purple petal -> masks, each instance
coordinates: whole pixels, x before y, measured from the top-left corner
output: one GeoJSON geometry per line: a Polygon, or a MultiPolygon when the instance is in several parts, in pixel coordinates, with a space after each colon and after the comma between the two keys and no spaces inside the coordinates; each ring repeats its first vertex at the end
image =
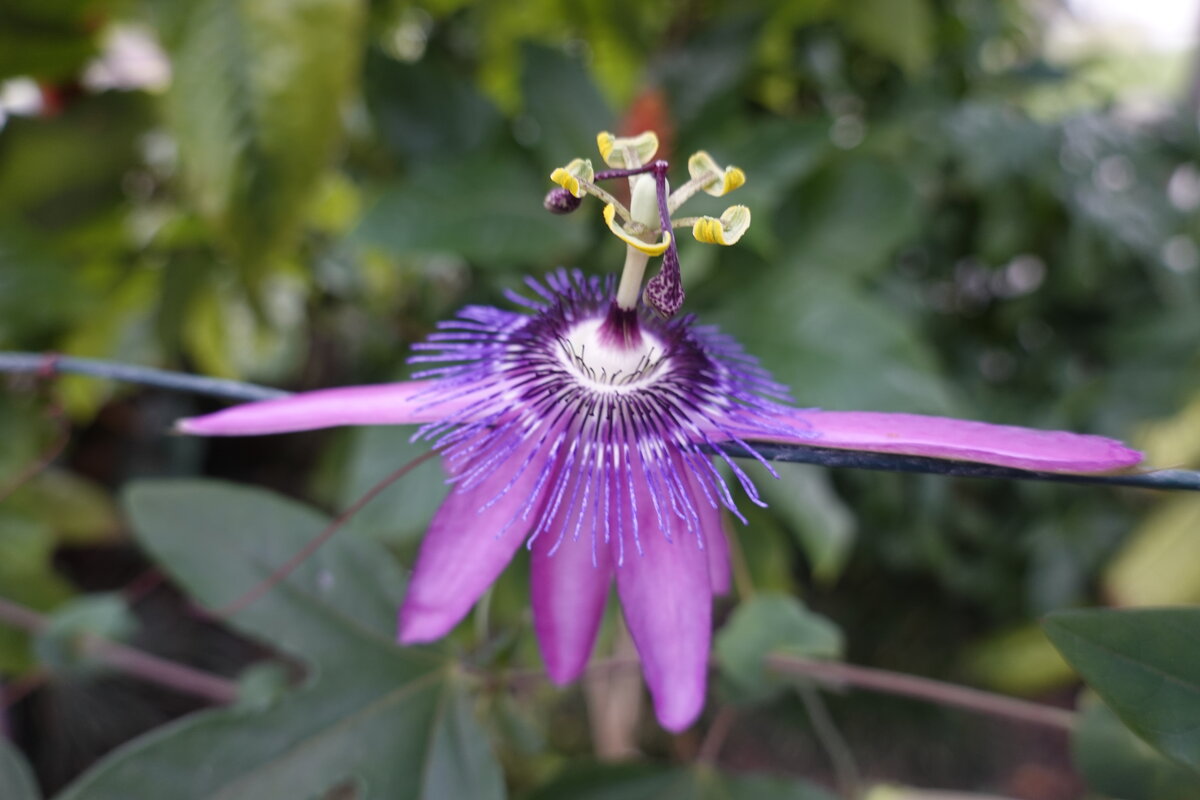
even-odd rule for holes
{"type": "Polygon", "coordinates": [[[483,481],[467,491],[453,491],[437,512],[423,541],[399,615],[398,640],[404,644],[427,642],[442,637],[460,621],[511,560],[538,516],[545,492],[544,470],[551,468],[537,452],[528,460],[531,451],[539,449],[534,441],[518,447],[483,481]]]}
{"type": "Polygon", "coordinates": [[[714,595],[724,595],[730,592],[732,578],[728,537],[728,532],[725,528],[724,519],[720,512],[716,512],[716,525],[705,528],[705,540],[708,557],[709,573],[711,588],[714,595]]]}
{"type": "MultiPolygon", "coordinates": [[[[592,651],[603,613],[612,577],[612,566],[608,544],[603,542],[603,530],[583,529],[577,539],[572,536],[577,514],[581,512],[591,519],[594,502],[586,508],[568,510],[565,505],[552,522],[533,539],[531,550],[531,593],[534,625],[547,673],[554,682],[561,685],[576,679],[584,669],[592,651]]],[[[625,502],[625,520],[629,516],[625,502]]]]}
{"type": "Polygon", "coordinates": [[[726,595],[731,589],[731,565],[727,526],[720,506],[715,507],[708,501],[708,497],[700,486],[697,477],[688,470],[687,474],[688,484],[695,502],[704,536],[705,547],[707,552],[710,583],[714,595],[726,595]]]}
{"type": "Polygon", "coordinates": [[[432,394],[422,395],[430,387],[431,381],[408,382],[325,389],[236,406],[207,415],[179,420],[177,430],[185,434],[225,436],[271,434],[347,425],[367,425],[423,423],[445,418],[458,409],[445,402],[431,402],[432,394]]]}
{"type": "MultiPolygon", "coordinates": [[[[671,512],[664,515],[666,530],[659,524],[644,481],[635,481],[641,555],[626,544],[623,563],[615,569],[624,616],[641,659],[659,723],[668,730],[679,732],[693,723],[704,706],[711,627],[711,591],[708,553],[698,546],[695,531],[688,531],[685,523],[671,512]]],[[[704,498],[695,498],[693,505],[698,509],[704,498]]],[[[613,538],[614,558],[618,555],[613,538]]]]}
{"type": "Polygon", "coordinates": [[[794,434],[778,431],[763,434],[744,431],[748,439],[824,447],[953,459],[1038,471],[1072,473],[1110,472],[1134,466],[1142,461],[1143,454],[1115,440],[1097,436],[902,413],[850,412],[788,409],[770,419],[770,425],[795,430],[794,434]]]}

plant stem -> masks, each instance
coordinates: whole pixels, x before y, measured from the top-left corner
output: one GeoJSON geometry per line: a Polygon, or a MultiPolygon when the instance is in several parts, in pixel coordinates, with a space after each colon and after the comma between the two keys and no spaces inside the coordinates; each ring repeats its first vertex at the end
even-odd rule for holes
{"type": "Polygon", "coordinates": [[[852,752],[833,719],[825,703],[816,690],[809,686],[797,686],[798,693],[813,726],[814,733],[829,757],[833,767],[840,794],[848,800],[857,800],[862,794],[860,772],[852,752]]]}
{"type": "Polygon", "coordinates": [[[721,749],[729,734],[736,716],[734,708],[729,705],[724,705],[720,709],[710,725],[694,759],[698,762],[715,765],[721,749]]]}
{"type": "Polygon", "coordinates": [[[51,407],[48,417],[52,420],[56,430],[54,440],[46,450],[37,458],[35,462],[23,470],[6,485],[0,487],[0,502],[4,501],[47,468],[62,454],[71,438],[71,427],[60,408],[55,404],[51,407]]]}
{"type": "MultiPolygon", "coordinates": [[[[237,698],[237,685],[230,680],[161,658],[90,633],[79,636],[78,645],[82,653],[108,666],[146,681],[199,697],[218,704],[230,704],[237,698]]],[[[49,624],[49,618],[35,611],[0,597],[0,622],[35,634],[44,631],[49,624]]]]}
{"type": "Polygon", "coordinates": [[[779,674],[810,679],[829,687],[848,686],[888,694],[909,697],[941,705],[960,708],[1028,723],[1070,731],[1075,723],[1076,714],[1069,710],[931,679],[883,670],[781,654],[766,657],[767,668],[779,674]]]}

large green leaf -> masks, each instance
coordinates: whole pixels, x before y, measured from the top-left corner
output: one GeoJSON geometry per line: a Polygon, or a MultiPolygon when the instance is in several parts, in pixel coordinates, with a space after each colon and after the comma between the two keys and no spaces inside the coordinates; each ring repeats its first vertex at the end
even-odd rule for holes
{"type": "Polygon", "coordinates": [[[355,236],[365,244],[380,247],[394,254],[455,254],[488,268],[517,264],[540,272],[562,262],[562,257],[576,251],[587,238],[585,214],[564,218],[548,213],[541,204],[545,194],[552,186],[543,172],[521,167],[510,158],[482,157],[427,165],[403,181],[386,188],[376,205],[366,215],[355,236]]]}
{"type": "Polygon", "coordinates": [[[479,149],[493,137],[500,128],[501,118],[495,107],[461,74],[456,73],[446,59],[428,56],[415,63],[409,64],[372,52],[367,58],[364,82],[367,103],[383,141],[393,153],[404,159],[418,159],[447,154],[460,155],[479,149]]]}
{"type": "Polygon", "coordinates": [[[705,766],[672,767],[644,764],[611,765],[581,764],[570,767],[555,779],[527,796],[525,800],[558,800],[565,797],[574,800],[833,800],[832,795],[807,782],[761,775],[725,775],[705,766]]]}
{"type": "Polygon", "coordinates": [[[40,800],[41,795],[31,769],[21,753],[4,738],[0,736],[0,796],[6,800],[40,800]]]}
{"type": "Polygon", "coordinates": [[[852,154],[830,161],[803,184],[783,206],[778,217],[779,238],[800,269],[856,276],[873,275],[888,269],[898,248],[917,234],[920,221],[920,203],[915,185],[895,164],[873,156],[852,154]]]}
{"type": "Polygon", "coordinates": [[[364,4],[358,0],[203,0],[194,4],[172,49],[174,74],[167,105],[171,133],[177,139],[191,203],[209,220],[234,255],[252,267],[288,243],[298,229],[307,198],[330,161],[341,128],[339,112],[350,91],[358,68],[364,4]]]}
{"type": "Polygon", "coordinates": [[[1072,736],[1072,755],[1076,767],[1085,778],[1090,788],[1107,796],[1127,800],[1192,800],[1200,795],[1200,777],[1191,771],[1167,759],[1129,731],[1103,703],[1093,702],[1084,710],[1072,736]]]}
{"type": "Polygon", "coordinates": [[[716,637],[715,648],[716,659],[728,684],[739,696],[751,701],[761,701],[786,688],[791,682],[772,677],[765,667],[765,658],[772,653],[784,653],[808,657],[827,658],[841,657],[843,647],[843,638],[840,629],[828,619],[807,609],[796,597],[760,594],[755,596],[738,607],[716,637]]]}
{"type": "Polygon", "coordinates": [[[848,33],[865,48],[884,58],[891,60],[909,73],[919,72],[929,64],[934,54],[935,16],[928,0],[858,0],[858,2],[841,4],[842,18],[848,33]]]}
{"type": "Polygon", "coordinates": [[[1200,771],[1200,607],[1120,610],[1078,610],[1059,612],[1048,616],[1043,624],[1049,638],[1087,682],[1134,732],[1169,756],[1200,771]]]}
{"type": "MultiPolygon", "coordinates": [[[[266,708],[247,705],[199,714],[137,740],[98,765],[60,796],[60,800],[94,800],[139,797],[207,798],[312,797],[348,780],[356,781],[360,798],[501,798],[504,794],[502,777],[474,713],[464,677],[444,658],[428,650],[399,648],[392,641],[395,609],[405,582],[393,559],[377,545],[359,537],[342,536],[325,545],[290,578],[232,618],[232,624],[252,636],[301,658],[310,670],[305,683],[266,708]]],[[[200,604],[213,609],[228,603],[266,576],[328,523],[321,514],[263,491],[201,481],[137,483],[125,498],[139,541],[200,604]]]]}
{"type": "Polygon", "coordinates": [[[540,45],[527,44],[522,49],[521,86],[526,112],[532,125],[530,131],[534,146],[546,167],[546,175],[555,166],[564,164],[575,157],[594,158],[597,164],[602,164],[595,152],[596,133],[613,125],[612,114],[581,60],[570,58],[560,51],[540,45]]]}
{"type": "Polygon", "coordinates": [[[799,258],[753,273],[753,282],[742,284],[715,317],[783,383],[793,388],[798,405],[850,410],[873,409],[954,415],[957,404],[951,387],[940,377],[932,351],[918,336],[911,320],[834,271],[803,268],[799,258]]]}
{"type": "MultiPolygon", "coordinates": [[[[441,459],[430,459],[376,497],[350,520],[348,528],[391,541],[411,541],[421,535],[449,490],[441,459]]],[[[408,427],[389,426],[358,427],[349,433],[350,442],[343,472],[344,477],[337,493],[338,508],[348,508],[388,474],[412,460],[430,452],[428,442],[409,442],[413,431],[408,427]]]]}
{"type": "Polygon", "coordinates": [[[839,576],[850,554],[856,534],[856,520],[853,512],[841,499],[833,488],[828,470],[819,467],[781,463],[775,465],[780,481],[760,481],[760,488],[770,507],[782,517],[799,543],[811,565],[813,575],[817,580],[828,583],[839,576]]]}

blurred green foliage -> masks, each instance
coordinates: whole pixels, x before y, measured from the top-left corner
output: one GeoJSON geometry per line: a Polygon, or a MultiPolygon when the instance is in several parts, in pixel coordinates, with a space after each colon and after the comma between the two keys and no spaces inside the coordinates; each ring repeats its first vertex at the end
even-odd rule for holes
{"type": "MultiPolygon", "coordinates": [[[[732,332],[809,406],[925,412],[1137,438],[1160,466],[1200,466],[1199,290],[1200,143],[1194,117],[1167,103],[1147,117],[1108,100],[1081,107],[1075,74],[1047,60],[1039,4],[1014,0],[803,0],[796,2],[277,0],[18,0],[0,8],[0,78],[36,79],[43,111],[7,117],[0,133],[0,349],[65,351],[305,388],[401,376],[404,351],[439,319],[466,302],[504,302],[499,292],[560,264],[609,273],[622,257],[591,204],[565,220],[541,210],[549,170],[577,155],[590,157],[596,130],[656,128],[675,164],[700,147],[746,170],[755,224],[737,249],[681,248],[690,309],[732,332]],[[163,49],[170,85],[97,87],[87,65],[113,57],[111,31],[135,31],[163,49]]],[[[1095,602],[1195,602],[1200,556],[1194,542],[1197,502],[1083,489],[792,468],[764,492],[773,504],[739,534],[740,587],[806,596],[777,611],[786,629],[836,622],[850,659],[1019,690],[1057,685],[1066,673],[1031,622],[1046,611],[1095,602]]],[[[48,389],[77,434],[61,465],[6,495],[55,440],[37,381],[15,381],[0,401],[0,595],[49,611],[77,591],[51,559],[66,547],[112,547],[123,531],[111,494],[133,476],[202,472],[200,444],[161,440],[169,419],[195,409],[187,399],[128,404],[122,387],[71,378],[48,389]],[[97,445],[115,430],[126,445],[97,445]]],[[[257,465],[258,473],[340,509],[414,453],[402,432],[365,430],[305,441],[301,468],[257,465]]],[[[440,491],[432,466],[407,478],[354,521],[347,546],[409,558],[440,491]]],[[[519,719],[502,693],[488,699],[498,730],[570,730],[526,751],[508,778],[518,792],[553,774],[589,735],[560,693],[522,697],[539,710],[519,719]]],[[[435,712],[447,780],[480,776],[493,795],[503,791],[496,764],[455,775],[454,757],[486,752],[472,691],[439,654],[420,669],[395,656],[451,704],[435,712]]],[[[517,578],[503,579],[475,631],[454,640],[490,664],[536,668],[517,578]]],[[[757,794],[730,779],[651,767],[611,777],[612,787],[685,797],[816,797],[796,784],[757,794]]],[[[165,752],[218,727],[253,739],[249,711],[232,709],[175,729],[175,736],[127,749],[83,786],[117,785],[139,752],[165,752]]],[[[209,585],[180,528],[140,520],[138,542],[192,594],[208,598],[209,585]]],[[[44,669],[23,635],[0,630],[0,671],[12,677],[44,669]]],[[[273,720],[334,707],[339,694],[319,682],[267,712],[273,720]]],[[[244,632],[273,643],[277,625],[318,625],[295,607],[244,632]]],[[[290,551],[292,539],[255,542],[266,530],[245,531],[243,545],[290,551]]],[[[802,712],[787,706],[770,712],[807,731],[802,712]]],[[[732,613],[740,627],[754,623],[749,603],[732,613]]],[[[215,471],[247,478],[227,457],[215,471]]],[[[229,568],[261,563],[243,554],[229,568]]]]}

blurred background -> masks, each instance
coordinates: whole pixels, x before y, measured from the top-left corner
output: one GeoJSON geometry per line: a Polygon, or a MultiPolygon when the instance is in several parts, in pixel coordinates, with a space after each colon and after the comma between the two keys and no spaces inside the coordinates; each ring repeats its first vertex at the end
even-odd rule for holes
{"type": "MultiPolygon", "coordinates": [[[[656,130],[673,164],[700,147],[749,175],[736,201],[752,207],[755,225],[735,249],[680,244],[689,309],[733,334],[809,407],[922,412],[1123,437],[1146,449],[1154,466],[1200,467],[1200,140],[1197,0],[682,0],[436,0],[292,0],[262,4],[216,0],[5,0],[0,5],[0,348],[100,357],[299,389],[402,378],[407,347],[466,302],[504,303],[502,290],[559,265],[614,272],[623,256],[591,202],[566,219],[542,210],[550,170],[576,156],[594,158],[595,132],[656,130]]],[[[746,575],[756,589],[798,596],[842,627],[848,660],[1069,704],[1078,684],[1035,625],[1040,614],[1071,606],[1200,602],[1200,497],[787,467],[780,482],[758,481],[772,505],[738,533],[746,575]]],[[[165,435],[173,418],[218,408],[214,401],[89,379],[7,378],[0,402],[0,595],[47,612],[94,592],[117,592],[136,621],[135,644],[230,676],[263,655],[260,648],[201,618],[131,541],[116,496],[137,477],[210,475],[267,487],[337,511],[417,452],[404,430],[339,431],[246,441],[191,441],[165,435]]],[[[829,702],[863,774],[873,779],[1048,800],[1084,796],[1064,737],[898,701],[848,695],[829,702]]],[[[9,728],[47,787],[59,787],[107,750],[198,705],[122,678],[69,669],[40,654],[25,635],[0,628],[9,728]]],[[[730,765],[786,771],[829,783],[830,769],[796,697],[746,710],[723,751],[730,765]]],[[[382,541],[406,564],[444,489],[430,464],[365,509],[344,534],[382,541]]],[[[495,619],[521,621],[526,613],[521,575],[507,575],[496,592],[495,619]]],[[[554,738],[586,752],[587,725],[560,713],[554,738]]],[[[543,769],[509,771],[516,790],[532,787],[543,769]]],[[[539,664],[528,641],[516,659],[539,664]]]]}

